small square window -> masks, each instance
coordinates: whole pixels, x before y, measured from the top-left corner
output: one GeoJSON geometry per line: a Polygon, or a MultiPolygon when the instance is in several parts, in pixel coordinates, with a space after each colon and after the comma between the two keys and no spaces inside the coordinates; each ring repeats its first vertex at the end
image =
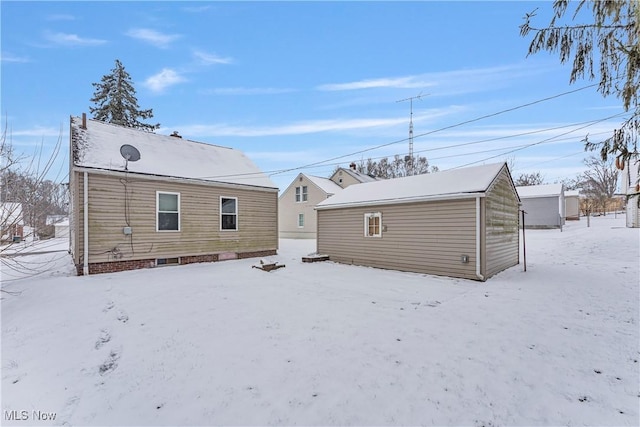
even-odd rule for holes
{"type": "Polygon", "coordinates": [[[298,202],[304,202],[308,200],[308,187],[306,186],[299,186],[295,188],[295,201],[298,202]]]}
{"type": "Polygon", "coordinates": [[[382,237],[382,229],[381,212],[375,213],[368,213],[364,214],[364,235],[367,237],[382,237]]]}

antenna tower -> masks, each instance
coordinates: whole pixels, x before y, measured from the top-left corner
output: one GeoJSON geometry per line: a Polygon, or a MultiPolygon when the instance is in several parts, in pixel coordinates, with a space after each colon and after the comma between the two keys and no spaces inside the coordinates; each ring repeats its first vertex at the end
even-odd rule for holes
{"type": "Polygon", "coordinates": [[[410,112],[409,135],[409,153],[407,157],[405,157],[405,161],[409,161],[408,175],[414,175],[413,143],[413,107],[412,109],[414,99],[420,99],[424,96],[421,91],[419,95],[403,99],[396,101],[397,102],[403,102],[410,101],[410,112]]]}

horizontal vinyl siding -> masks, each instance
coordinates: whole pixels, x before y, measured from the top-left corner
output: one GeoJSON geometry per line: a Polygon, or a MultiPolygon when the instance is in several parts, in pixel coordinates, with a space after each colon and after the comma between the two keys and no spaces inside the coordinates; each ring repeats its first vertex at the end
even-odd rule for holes
{"type": "MultiPolygon", "coordinates": [[[[143,179],[129,175],[127,185],[129,225],[125,217],[125,179],[106,175],[89,174],[89,263],[112,261],[177,257],[226,252],[247,252],[277,249],[277,192],[244,189],[226,188],[204,185],[143,179]],[[180,232],[156,231],[156,191],[180,193],[180,232]],[[220,231],[220,197],[238,197],[238,231],[220,231]],[[131,225],[133,233],[131,237],[123,235],[123,227],[131,225]]],[[[80,225],[79,236],[84,231],[80,225]]],[[[80,219],[84,214],[80,208],[80,219]]],[[[83,242],[79,238],[80,248],[83,242]]]]}
{"type": "Polygon", "coordinates": [[[318,252],[330,256],[331,260],[344,263],[422,273],[475,279],[475,199],[457,201],[435,202],[382,206],[378,208],[364,207],[322,210],[318,211],[319,230],[318,235],[318,252]],[[364,213],[382,212],[382,238],[364,237],[364,213]],[[462,253],[469,256],[469,262],[465,264],[460,261],[462,253]]]}
{"type": "Polygon", "coordinates": [[[298,177],[285,191],[279,199],[278,217],[280,238],[303,238],[316,239],[317,217],[314,207],[319,203],[327,198],[327,194],[315,184],[304,176],[301,182],[298,177]],[[308,190],[308,200],[303,202],[295,202],[295,188],[299,186],[307,186],[308,190]],[[298,227],[298,214],[304,214],[304,227],[298,227]]]}
{"type": "Polygon", "coordinates": [[[519,260],[519,230],[518,226],[519,214],[519,207],[517,196],[504,169],[492,187],[487,193],[485,199],[485,234],[485,263],[486,269],[484,273],[486,279],[505,269],[518,264],[519,260]]]}

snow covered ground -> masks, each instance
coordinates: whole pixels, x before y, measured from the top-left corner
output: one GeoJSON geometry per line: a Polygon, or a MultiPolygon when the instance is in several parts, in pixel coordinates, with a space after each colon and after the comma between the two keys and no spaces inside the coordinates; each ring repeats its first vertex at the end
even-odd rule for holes
{"type": "Polygon", "coordinates": [[[640,237],[638,229],[625,228],[622,215],[596,218],[570,223],[563,230],[527,230],[527,273],[521,264],[497,275],[485,283],[322,262],[307,264],[300,259],[315,250],[315,241],[282,240],[279,255],[269,258],[287,266],[269,273],[253,268],[256,258],[81,277],[74,277],[69,257],[63,251],[26,255],[10,260],[30,266],[30,271],[3,266],[2,299],[2,423],[6,425],[295,425],[639,425],[639,327],[640,237]],[[19,279],[24,272],[38,276],[19,279]]]}

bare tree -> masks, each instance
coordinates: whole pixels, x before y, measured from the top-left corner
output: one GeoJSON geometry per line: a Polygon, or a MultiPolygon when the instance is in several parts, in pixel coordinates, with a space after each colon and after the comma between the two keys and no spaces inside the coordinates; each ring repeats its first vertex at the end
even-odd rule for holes
{"type": "Polygon", "coordinates": [[[613,159],[605,160],[591,156],[583,161],[589,169],[582,174],[581,180],[582,194],[585,196],[586,202],[594,210],[600,208],[601,213],[606,214],[607,205],[613,198],[617,187],[618,169],[615,167],[613,159]]]}
{"type": "MultiPolygon", "coordinates": [[[[44,140],[40,143],[33,156],[29,158],[24,155],[18,156],[14,153],[6,125],[2,135],[0,158],[0,178],[2,185],[0,196],[0,202],[9,209],[21,208],[21,215],[11,215],[16,212],[3,212],[1,227],[4,231],[14,227],[20,222],[31,229],[31,236],[26,237],[39,238],[52,237],[52,229],[47,230],[46,219],[48,215],[66,215],[68,211],[68,197],[66,185],[60,181],[67,176],[61,166],[59,170],[54,170],[62,145],[62,129],[50,155],[45,155],[44,140]]],[[[2,246],[0,250],[0,254],[9,247],[2,246]]]]}
{"type": "Polygon", "coordinates": [[[524,173],[519,175],[517,179],[514,180],[514,184],[517,186],[526,186],[539,185],[544,183],[544,178],[540,172],[536,172],[532,173],[524,173]]]}
{"type": "Polygon", "coordinates": [[[409,158],[403,158],[396,154],[392,160],[387,157],[382,158],[376,162],[370,158],[365,161],[362,160],[357,166],[357,170],[362,173],[375,177],[388,179],[407,176],[411,174],[418,175],[433,172],[437,172],[438,168],[434,166],[430,167],[427,158],[419,156],[414,158],[412,163],[409,158]],[[413,168],[411,167],[413,162],[413,168]]]}

